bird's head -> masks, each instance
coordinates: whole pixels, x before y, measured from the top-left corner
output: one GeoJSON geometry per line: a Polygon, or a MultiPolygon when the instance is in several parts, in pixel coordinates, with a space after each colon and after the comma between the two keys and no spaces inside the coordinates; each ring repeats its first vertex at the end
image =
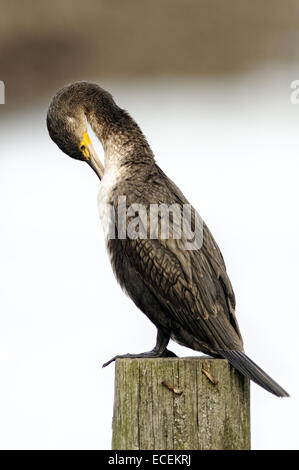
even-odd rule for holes
{"type": "Polygon", "coordinates": [[[64,88],[57,93],[52,100],[49,107],[47,117],[47,125],[50,137],[64,153],[75,159],[87,162],[98,175],[101,180],[103,173],[103,167],[96,153],[89,136],[87,130],[86,110],[82,104],[82,90],[85,86],[83,81],[77,89],[74,84],[64,88]]]}

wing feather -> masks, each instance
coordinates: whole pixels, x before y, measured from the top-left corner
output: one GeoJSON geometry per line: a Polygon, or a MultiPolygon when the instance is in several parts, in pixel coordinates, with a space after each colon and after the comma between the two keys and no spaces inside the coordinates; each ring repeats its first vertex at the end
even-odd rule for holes
{"type": "MultiPolygon", "coordinates": [[[[140,238],[122,240],[123,250],[134,270],[141,276],[144,283],[168,313],[169,317],[192,336],[210,345],[212,350],[242,349],[242,340],[235,315],[235,299],[232,287],[228,277],[222,255],[207,226],[203,223],[203,239],[201,249],[191,250],[185,250],[186,234],[180,238],[172,238],[178,228],[175,223],[171,223],[172,231],[172,237],[164,239],[160,237],[154,239],[148,238],[144,239],[140,238]]],[[[156,173],[150,176],[137,201],[145,205],[149,214],[149,201],[153,204],[177,205],[180,215],[182,215],[182,206],[188,202],[176,185],[163,174],[162,170],[156,167],[156,173]]],[[[133,183],[131,191],[126,187],[126,194],[132,194],[127,203],[134,202],[133,183]]],[[[196,212],[192,207],[192,222],[194,227],[196,212]]],[[[161,216],[157,221],[160,231],[162,220],[161,216]]]]}

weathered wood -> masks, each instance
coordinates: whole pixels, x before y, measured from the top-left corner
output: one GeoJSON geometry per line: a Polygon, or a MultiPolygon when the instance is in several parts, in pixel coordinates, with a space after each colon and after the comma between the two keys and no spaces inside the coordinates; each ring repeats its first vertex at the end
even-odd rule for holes
{"type": "Polygon", "coordinates": [[[112,448],[132,450],[139,449],[169,450],[226,449],[250,449],[250,395],[249,380],[240,374],[223,359],[187,358],[139,359],[120,359],[116,361],[112,448]],[[203,368],[208,374],[202,373],[203,368]]]}

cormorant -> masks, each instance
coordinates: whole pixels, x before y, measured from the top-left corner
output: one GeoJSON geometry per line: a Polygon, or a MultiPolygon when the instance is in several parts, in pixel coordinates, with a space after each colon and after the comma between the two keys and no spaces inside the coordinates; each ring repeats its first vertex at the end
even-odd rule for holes
{"type": "Polygon", "coordinates": [[[144,135],[132,117],[124,110],[117,106],[111,94],[96,84],[85,82],[77,82],[62,88],[53,98],[48,109],[47,124],[50,136],[60,149],[71,157],[88,163],[101,179],[99,194],[99,210],[104,229],[107,247],[114,273],[119,283],[136,305],[157,326],[157,342],[152,351],[136,354],[117,355],[104,365],[122,357],[156,357],[175,356],[167,347],[170,338],[185,346],[212,356],[225,358],[239,371],[270,392],[278,396],[288,396],[287,392],[270,377],[244,353],[243,342],[235,314],[235,298],[222,255],[210,231],[192,207],[189,228],[177,237],[181,225],[176,219],[189,204],[180,190],[164,173],[156,163],[153,153],[144,135]],[[163,215],[159,212],[154,225],[153,236],[149,236],[147,223],[151,209],[162,206],[175,208],[168,218],[170,231],[167,237],[162,234],[163,215]],[[87,120],[101,142],[104,150],[104,169],[95,152],[87,132],[87,120]],[[194,234],[199,220],[199,244],[194,248],[187,247],[188,234],[194,234]],[[136,205],[145,209],[145,217],[139,217],[137,225],[134,217],[136,205]],[[133,221],[133,228],[129,237],[127,229],[133,221]],[[146,226],[145,230],[135,231],[138,224],[138,228],[146,226]],[[120,202],[124,205],[120,210],[120,202]]]}

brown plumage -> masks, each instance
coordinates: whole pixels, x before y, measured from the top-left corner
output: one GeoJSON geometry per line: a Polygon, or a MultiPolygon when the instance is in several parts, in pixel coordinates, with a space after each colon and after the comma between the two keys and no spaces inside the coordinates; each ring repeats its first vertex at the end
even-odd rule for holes
{"type": "MultiPolygon", "coordinates": [[[[153,350],[145,353],[115,356],[107,365],[118,357],[156,357],[175,355],[166,348],[170,338],[185,346],[214,356],[227,358],[232,365],[264,388],[278,396],[289,396],[286,392],[245,355],[241,336],[235,314],[235,297],[221,253],[207,226],[202,222],[202,247],[186,251],[184,236],[179,238],[172,237],[162,238],[161,234],[156,238],[149,238],[149,228],[144,239],[140,236],[134,239],[120,237],[119,206],[119,197],[126,196],[126,209],[137,203],[146,208],[146,221],[149,220],[150,206],[156,204],[175,205],[178,215],[182,215],[184,205],[188,205],[188,201],[177,187],[156,164],[153,154],[141,130],[128,113],[117,106],[110,94],[95,84],[80,82],[65,87],[53,98],[48,111],[47,123],[50,136],[63,151],[72,157],[88,162],[102,180],[99,197],[100,212],[106,235],[106,243],[115,275],[120,284],[135,303],[158,328],[157,343],[153,350]],[[105,170],[100,162],[86,134],[86,118],[102,143],[105,154],[105,170]],[[115,209],[115,218],[111,220],[106,203],[115,209]],[[117,237],[111,238],[106,234],[112,224],[117,237]]],[[[192,227],[195,227],[198,215],[192,207],[192,227]]],[[[173,235],[177,228],[174,222],[175,212],[169,226],[173,235]]],[[[126,220],[127,227],[134,217],[132,213],[126,220]]],[[[156,222],[161,230],[161,216],[156,222]]]]}

